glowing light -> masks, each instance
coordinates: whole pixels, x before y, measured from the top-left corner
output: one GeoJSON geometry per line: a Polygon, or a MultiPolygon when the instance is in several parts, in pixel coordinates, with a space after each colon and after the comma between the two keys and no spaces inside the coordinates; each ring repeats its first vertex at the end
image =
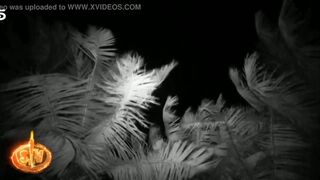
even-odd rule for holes
{"type": "Polygon", "coordinates": [[[49,149],[47,149],[44,145],[37,143],[35,143],[34,137],[34,133],[35,132],[31,131],[30,136],[28,143],[21,145],[14,150],[11,156],[11,161],[14,167],[23,172],[36,174],[41,172],[49,166],[52,160],[52,155],[49,149]]]}

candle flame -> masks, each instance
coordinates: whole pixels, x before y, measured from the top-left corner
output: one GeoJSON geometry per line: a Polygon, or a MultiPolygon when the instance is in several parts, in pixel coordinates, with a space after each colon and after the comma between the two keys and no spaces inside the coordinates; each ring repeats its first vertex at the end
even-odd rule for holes
{"type": "Polygon", "coordinates": [[[34,163],[33,160],[34,162],[33,156],[34,142],[34,134],[33,129],[30,133],[30,137],[29,144],[30,145],[29,149],[30,165],[32,167],[34,167],[34,163]]]}

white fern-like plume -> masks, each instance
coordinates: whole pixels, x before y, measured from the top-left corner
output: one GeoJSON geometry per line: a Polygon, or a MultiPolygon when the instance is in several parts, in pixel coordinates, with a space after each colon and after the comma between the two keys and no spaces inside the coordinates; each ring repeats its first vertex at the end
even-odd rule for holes
{"type": "Polygon", "coordinates": [[[110,30],[102,28],[90,27],[85,35],[76,31],[73,34],[73,42],[75,57],[75,64],[77,68],[78,72],[77,73],[81,75],[80,77],[88,80],[87,87],[88,93],[85,98],[83,102],[85,106],[83,110],[84,114],[82,120],[82,124],[89,129],[93,128],[99,123],[101,118],[104,118],[109,115],[101,115],[103,111],[110,111],[109,109],[104,107],[104,105],[98,104],[97,105],[97,101],[102,102],[101,98],[97,89],[97,87],[104,79],[106,77],[110,76],[108,73],[115,62],[115,55],[113,46],[114,42],[114,37],[110,30]],[[98,105],[102,108],[97,109],[98,105]]]}
{"type": "MultiPolygon", "coordinates": [[[[95,135],[87,138],[89,140],[93,139],[97,142],[102,142],[107,141],[107,144],[116,144],[115,148],[123,147],[127,147],[127,143],[128,133],[142,142],[144,141],[144,133],[140,130],[138,128],[136,124],[137,123],[147,128],[148,124],[144,116],[143,111],[149,108],[151,104],[156,104],[156,98],[151,94],[161,83],[167,76],[173,68],[178,64],[174,61],[168,65],[156,70],[148,71],[142,69],[143,65],[143,59],[139,56],[129,54],[117,59],[115,66],[115,70],[109,72],[110,77],[107,77],[97,86],[107,94],[104,99],[104,103],[115,107],[114,114],[109,119],[105,119],[102,123],[102,126],[97,126],[93,131],[95,135]]],[[[130,147],[126,149],[130,152],[130,147]]]]}
{"type": "Polygon", "coordinates": [[[162,146],[160,150],[152,152],[148,152],[146,156],[144,152],[141,152],[133,159],[122,162],[122,164],[116,165],[110,171],[112,176],[116,180],[120,180],[124,179],[131,180],[147,180],[151,179],[160,180],[177,180],[190,179],[197,174],[207,170],[214,167],[219,163],[220,159],[212,159],[212,151],[208,151],[206,148],[197,146],[195,144],[184,141],[177,141],[175,142],[167,143],[162,146]]]}
{"type": "Polygon", "coordinates": [[[157,70],[147,71],[143,69],[143,61],[141,57],[128,55],[116,60],[112,58],[113,54],[111,46],[113,42],[113,37],[110,31],[102,29],[93,29],[87,35],[77,34],[73,37],[75,42],[75,56],[79,56],[77,60],[80,66],[76,68],[78,72],[76,77],[65,74],[49,74],[30,76],[15,80],[7,84],[1,85],[0,90],[2,103],[1,108],[8,120],[0,124],[4,126],[6,138],[25,138],[31,129],[35,129],[39,140],[50,148],[55,155],[52,164],[47,172],[53,176],[67,176],[73,172],[73,166],[81,169],[85,176],[90,175],[91,178],[97,178],[102,168],[107,168],[110,157],[128,157],[136,152],[130,146],[130,138],[134,137],[143,142],[143,133],[138,129],[137,124],[146,126],[147,122],[143,115],[143,110],[147,109],[151,103],[156,103],[156,98],[151,94],[161,83],[177,64],[174,62],[157,70]],[[102,149],[107,152],[112,152],[107,154],[95,149],[102,149]]]}
{"type": "Polygon", "coordinates": [[[192,132],[193,130],[202,129],[210,129],[214,128],[223,121],[225,114],[223,111],[223,108],[225,104],[225,102],[221,94],[220,94],[216,101],[210,100],[206,99],[202,100],[201,104],[198,108],[196,113],[191,112],[190,108],[187,109],[184,114],[181,121],[181,125],[185,130],[190,131],[192,132]]]}
{"type": "Polygon", "coordinates": [[[107,61],[110,61],[110,57],[112,57],[115,55],[114,50],[115,52],[115,48],[111,47],[114,45],[115,40],[111,31],[107,29],[103,28],[97,28],[93,26],[90,26],[86,34],[82,34],[77,31],[72,32],[72,39],[78,44],[74,45],[76,46],[81,50],[93,61],[102,65],[97,65],[96,68],[102,68],[106,66],[107,61]]]}
{"type": "Polygon", "coordinates": [[[178,105],[178,98],[177,96],[171,97],[170,95],[167,99],[163,108],[163,120],[165,128],[165,132],[168,139],[173,142],[181,139],[181,130],[179,122],[177,122],[181,119],[179,117],[175,115],[175,111],[173,109],[174,106],[178,105]]]}
{"type": "Polygon", "coordinates": [[[257,67],[255,63],[257,58],[258,58],[258,55],[259,54],[255,53],[250,56],[247,56],[245,60],[245,66],[244,68],[245,74],[244,74],[237,69],[232,67],[229,71],[229,75],[239,94],[254,108],[258,111],[260,112],[264,112],[265,108],[264,104],[259,98],[255,92],[250,90],[249,84],[252,85],[256,85],[257,79],[258,77],[255,76],[251,73],[255,73],[261,72],[261,68],[257,70],[257,67]],[[247,78],[252,81],[254,82],[248,82],[247,78]]]}
{"type": "Polygon", "coordinates": [[[294,73],[286,73],[288,72],[280,73],[275,69],[271,71],[264,66],[257,63],[258,55],[259,54],[255,53],[245,59],[244,74],[235,69],[230,69],[230,77],[237,89],[240,95],[249,102],[249,104],[261,113],[270,112],[271,109],[289,119],[300,128],[307,132],[310,130],[314,130],[318,128],[315,122],[317,109],[319,107],[317,102],[312,98],[312,91],[301,80],[296,77],[294,73]]]}

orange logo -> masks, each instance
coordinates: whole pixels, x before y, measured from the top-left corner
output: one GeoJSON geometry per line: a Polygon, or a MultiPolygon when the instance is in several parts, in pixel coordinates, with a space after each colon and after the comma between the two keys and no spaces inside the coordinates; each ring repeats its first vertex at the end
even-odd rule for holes
{"type": "Polygon", "coordinates": [[[51,152],[44,145],[37,143],[35,143],[34,138],[34,134],[31,130],[29,142],[20,146],[14,150],[11,156],[11,160],[14,167],[24,172],[28,173],[32,173],[34,174],[42,172],[45,169],[50,165],[52,158],[51,152]]]}

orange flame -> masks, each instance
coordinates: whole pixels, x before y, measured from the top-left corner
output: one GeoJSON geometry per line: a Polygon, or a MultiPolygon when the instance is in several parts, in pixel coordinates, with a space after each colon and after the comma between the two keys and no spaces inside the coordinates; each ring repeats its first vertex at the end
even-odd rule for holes
{"type": "Polygon", "coordinates": [[[34,133],[32,130],[30,133],[30,138],[28,142],[28,143],[21,145],[14,150],[11,156],[11,161],[14,167],[22,171],[23,172],[36,174],[41,172],[49,166],[52,160],[52,155],[49,149],[47,149],[44,145],[37,143],[35,143],[34,138],[34,133]]]}

